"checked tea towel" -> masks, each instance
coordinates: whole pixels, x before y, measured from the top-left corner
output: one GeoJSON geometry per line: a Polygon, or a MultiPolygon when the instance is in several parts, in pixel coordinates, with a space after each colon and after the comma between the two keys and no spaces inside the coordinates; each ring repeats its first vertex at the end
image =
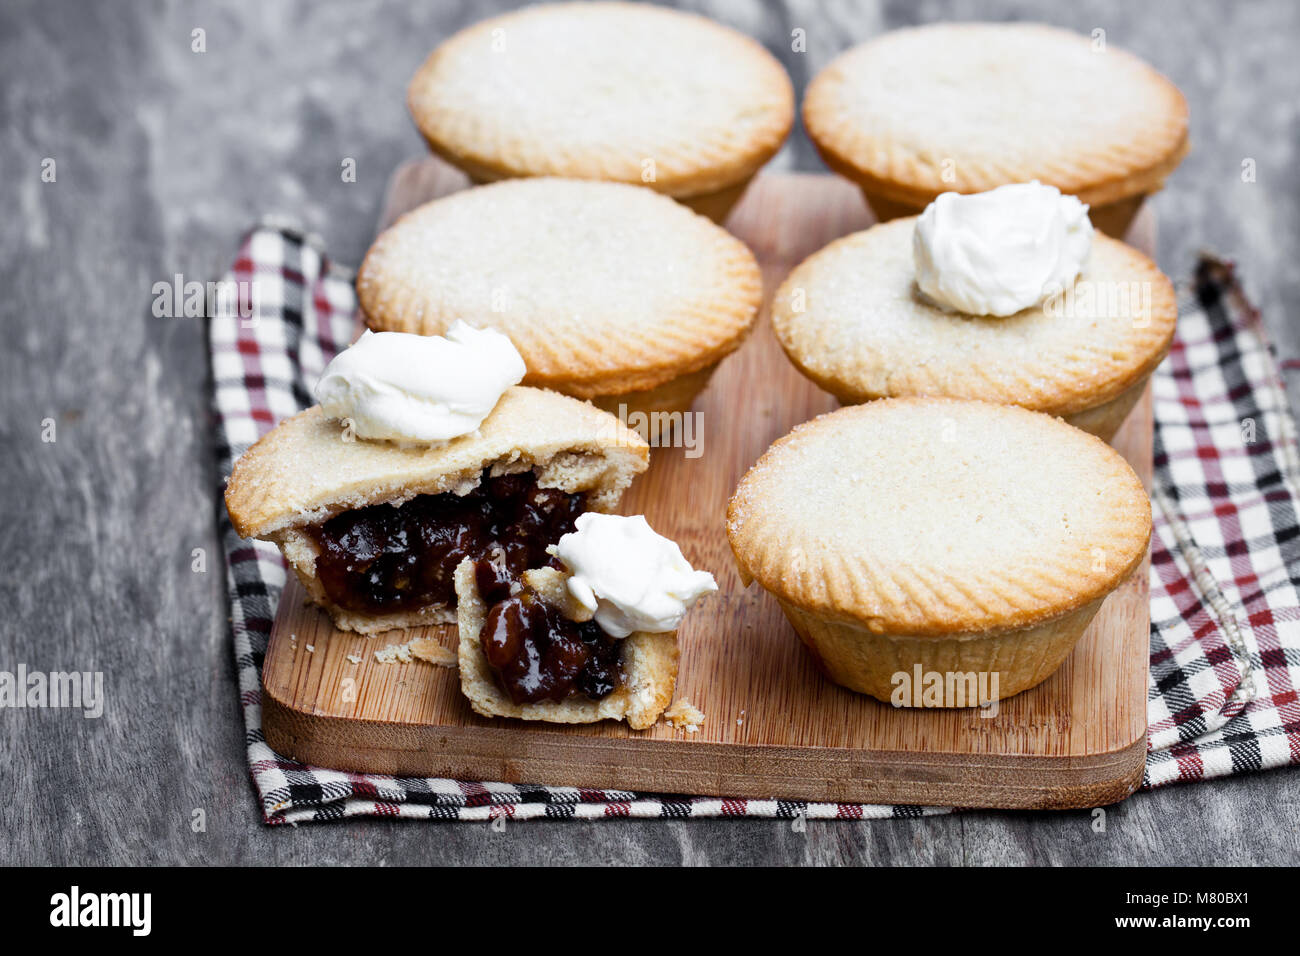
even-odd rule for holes
{"type": "MultiPolygon", "coordinates": [[[[1170,355],[1155,375],[1155,528],[1151,572],[1152,617],[1147,788],[1300,763],[1300,520],[1297,516],[1300,456],[1278,369],[1256,312],[1245,299],[1229,265],[1206,257],[1182,295],[1178,333],[1170,355]]],[[[858,819],[948,812],[944,809],[679,796],[348,773],[301,765],[269,749],[261,731],[260,671],[287,568],[273,545],[238,538],[221,508],[232,626],[251,773],[267,824],[325,821],[363,815],[454,820],[631,817],[792,817],[858,819]]],[[[217,418],[216,443],[221,475],[229,475],[233,460],[277,422],[313,403],[311,389],[327,363],[352,337],[356,307],[351,271],[330,261],[319,242],[289,224],[267,221],[247,234],[228,278],[255,292],[249,309],[233,307],[209,319],[209,341],[217,418]]]]}

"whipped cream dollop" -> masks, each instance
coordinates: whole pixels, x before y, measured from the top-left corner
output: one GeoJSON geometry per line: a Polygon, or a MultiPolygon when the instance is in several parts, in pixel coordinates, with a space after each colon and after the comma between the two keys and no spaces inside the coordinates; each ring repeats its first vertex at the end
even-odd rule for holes
{"type": "Polygon", "coordinates": [[[506,335],[490,329],[478,330],[459,320],[441,337],[405,333],[366,331],[359,340],[331,361],[316,386],[315,396],[328,416],[350,420],[357,438],[416,443],[441,442],[476,431],[507,389],[524,378],[526,367],[519,353],[506,335]]]}
{"type": "Polygon", "coordinates": [[[624,517],[587,511],[575,520],[576,531],[564,535],[551,549],[571,573],[567,586],[575,599],[590,611],[601,628],[612,637],[623,638],[636,631],[666,632],[675,630],[691,604],[703,594],[718,590],[712,574],[691,568],[676,543],[652,530],[643,516],[624,517]]]}
{"type": "Polygon", "coordinates": [[[1069,287],[1081,272],[1090,252],[1093,232],[1085,204],[1053,187],[1034,182],[1002,186],[986,192],[964,195],[949,191],[938,196],[919,217],[912,240],[917,284],[924,298],[943,309],[984,316],[1008,316],[1038,304],[1069,287]]]}

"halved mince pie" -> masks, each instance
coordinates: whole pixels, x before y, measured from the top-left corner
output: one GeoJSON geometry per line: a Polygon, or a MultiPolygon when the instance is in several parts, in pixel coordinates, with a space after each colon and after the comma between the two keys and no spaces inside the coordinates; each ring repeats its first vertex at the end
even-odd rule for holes
{"type": "Polygon", "coordinates": [[[510,387],[477,431],[434,447],[355,440],[317,405],[281,423],[237,460],[226,489],[226,505],[237,533],[276,542],[313,601],[328,610],[338,628],[366,633],[456,620],[455,568],[464,560],[490,560],[514,577],[547,560],[547,548],[572,529],[575,518],[584,511],[612,512],[626,487],[648,465],[648,445],[611,415],[576,399],[529,387],[510,387]]]}
{"type": "Polygon", "coordinates": [[[463,560],[454,573],[458,599],[459,667],[462,689],[477,714],[561,723],[592,723],[607,719],[625,720],[633,729],[642,730],[653,725],[671,701],[676,681],[679,655],[676,632],[634,632],[619,640],[604,631],[588,610],[572,596],[567,585],[569,575],[554,558],[551,566],[533,567],[513,582],[488,561],[463,560]]]}

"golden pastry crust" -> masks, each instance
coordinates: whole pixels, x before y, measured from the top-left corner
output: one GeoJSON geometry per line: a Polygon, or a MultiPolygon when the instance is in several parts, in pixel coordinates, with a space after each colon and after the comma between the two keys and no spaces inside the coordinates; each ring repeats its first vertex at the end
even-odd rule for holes
{"type": "MultiPolygon", "coordinates": [[[[783,601],[779,602],[789,621],[824,673],[837,683],[891,703],[897,674],[912,675],[918,663],[924,673],[974,675],[976,691],[972,696],[969,685],[962,686],[962,699],[944,696],[936,706],[947,707],[973,706],[989,702],[978,698],[979,675],[998,675],[995,699],[1010,697],[1045,680],[1064,662],[1105,600],[1101,598],[1054,619],[1024,628],[953,637],[914,636],[877,633],[859,624],[826,618],[783,601]]],[[[991,680],[986,677],[985,688],[992,692],[991,680]]]]}
{"type": "Polygon", "coordinates": [[[537,175],[610,180],[641,185],[684,200],[744,182],[778,150],[793,122],[794,90],[781,64],[756,41],[703,17],[637,3],[544,4],[482,21],[452,36],[435,50],[412,78],[407,104],[419,130],[433,150],[480,181],[537,175]],[[654,181],[645,182],[647,160],[653,160],[654,181]]]}
{"type": "Polygon", "coordinates": [[[282,422],[239,458],[228,481],[224,500],[236,531],[243,537],[263,538],[277,543],[313,601],[328,610],[338,628],[366,633],[454,621],[454,608],[437,604],[379,616],[341,609],[330,602],[314,569],[319,548],[307,529],[343,511],[384,503],[398,505],[420,494],[469,491],[478,485],[484,467],[498,473],[535,469],[540,486],[587,493],[589,509],[611,513],[631,481],[649,465],[647,443],[612,416],[576,399],[537,389],[517,386],[508,390],[476,434],[463,436],[437,448],[402,447],[389,443],[343,440],[342,426],[316,406],[282,422]]]}
{"type": "Polygon", "coordinates": [[[705,723],[706,715],[685,698],[681,698],[674,702],[664,713],[665,722],[675,729],[683,730],[689,733],[696,733],[705,723]]]}
{"type": "Polygon", "coordinates": [[[707,386],[717,367],[717,363],[680,376],[652,389],[611,395],[595,396],[591,400],[594,405],[620,417],[622,421],[635,423],[642,415],[653,421],[660,420],[657,414],[689,411],[695,399],[707,386]]]}
{"type": "Polygon", "coordinates": [[[786,353],[801,372],[847,404],[886,397],[945,396],[1012,404],[1064,417],[1080,416],[1079,424],[1108,439],[1133,401],[1115,417],[1089,414],[1128,393],[1133,400],[1170,347],[1178,314],[1172,284],[1146,256],[1117,240],[1095,234],[1090,258],[1069,296],[1004,318],[949,313],[922,300],[917,292],[912,244],[916,218],[895,220],[837,240],[799,265],[777,290],[772,307],[772,325],[786,353]]]}
{"type": "Polygon", "coordinates": [[[282,422],[241,456],[228,479],[225,501],[236,531],[243,537],[263,538],[288,528],[316,524],[344,511],[381,503],[400,504],[418,495],[471,490],[489,464],[501,472],[537,468],[541,486],[588,492],[592,510],[611,512],[634,477],[648,466],[648,444],[612,416],[583,402],[545,390],[519,386],[508,389],[476,434],[461,436],[439,447],[401,446],[389,442],[345,441],[342,425],[315,406],[282,422]]]}
{"type": "Polygon", "coordinates": [[[841,55],[814,78],[803,101],[804,125],[827,164],[871,194],[916,211],[943,191],[978,192],[1009,183],[1038,179],[1097,207],[1157,190],[1187,152],[1188,111],[1184,96],[1170,81],[1137,57],[1072,32],[1036,24],[938,24],[886,33],[841,55]]]}
{"type": "Polygon", "coordinates": [[[895,638],[971,638],[1026,628],[1060,618],[1107,596],[1139,565],[1146,551],[1151,527],[1150,503],[1139,479],[1120,455],[1100,440],[1051,417],[1011,406],[946,399],[894,399],[843,408],[805,423],[774,443],[742,480],[729,504],[726,531],[744,581],[755,579],[783,603],[825,621],[842,623],[895,638]]]}
{"type": "Polygon", "coordinates": [[[675,202],[645,190],[619,184],[541,178],[504,182],[461,192],[417,208],[379,236],[363,262],[356,284],[359,301],[371,329],[439,335],[460,318],[477,327],[497,329],[511,338],[529,368],[524,382],[586,399],[649,390],[713,365],[736,349],[753,326],[762,297],[761,275],[755,257],[743,243],[713,223],[675,202]]]}
{"type": "MultiPolygon", "coordinates": [[[[664,633],[635,632],[622,640],[623,684],[598,702],[582,697],[556,702],[516,705],[499,685],[482,651],[480,636],[487,609],[478,592],[472,563],[467,559],[456,568],[457,614],[459,634],[459,667],[462,690],[477,713],[489,717],[506,717],[566,724],[593,723],[606,719],[625,720],[633,729],[642,730],[652,726],[670,703],[675,686],[679,654],[675,631],[664,633]]],[[[537,569],[527,573],[527,580],[546,599],[555,598],[563,584],[563,572],[552,569],[537,569]]]]}

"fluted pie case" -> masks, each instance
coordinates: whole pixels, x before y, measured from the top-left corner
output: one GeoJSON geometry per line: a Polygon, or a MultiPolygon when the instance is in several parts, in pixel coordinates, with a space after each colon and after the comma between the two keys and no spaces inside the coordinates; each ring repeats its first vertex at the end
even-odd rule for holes
{"type": "Polygon", "coordinates": [[[1151,529],[1151,506],[1140,480],[1125,460],[1104,442],[1051,416],[1008,405],[944,398],[885,399],[837,410],[799,426],[775,443],[747,474],[728,504],[727,533],[743,578],[755,580],[778,600],[789,621],[829,677],[844,686],[902,706],[972,706],[1016,695],[1046,679],[1063,661],[1109,595],[1137,569],[1146,555],[1151,529]],[[944,675],[944,691],[923,675],[944,675]]]}

